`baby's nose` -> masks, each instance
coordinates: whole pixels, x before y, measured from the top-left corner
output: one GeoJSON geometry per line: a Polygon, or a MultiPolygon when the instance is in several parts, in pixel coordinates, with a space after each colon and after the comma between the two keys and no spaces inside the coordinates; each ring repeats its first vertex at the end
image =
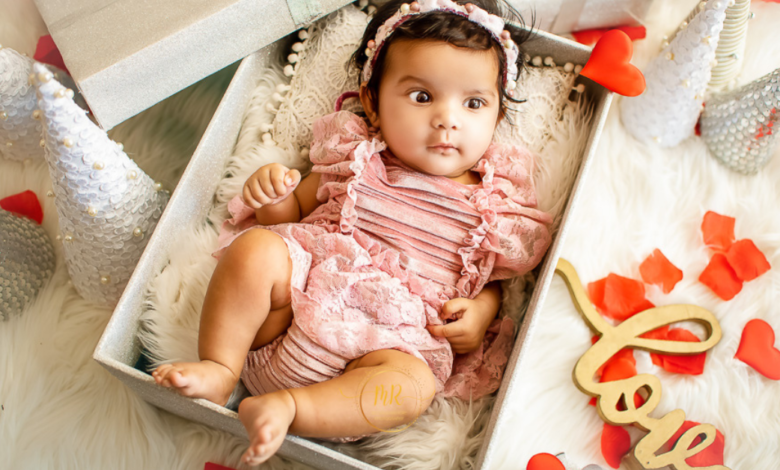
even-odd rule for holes
{"type": "Polygon", "coordinates": [[[432,126],[437,129],[452,130],[456,130],[460,129],[461,125],[458,113],[458,109],[451,104],[447,103],[441,103],[436,108],[432,121],[432,126]]]}

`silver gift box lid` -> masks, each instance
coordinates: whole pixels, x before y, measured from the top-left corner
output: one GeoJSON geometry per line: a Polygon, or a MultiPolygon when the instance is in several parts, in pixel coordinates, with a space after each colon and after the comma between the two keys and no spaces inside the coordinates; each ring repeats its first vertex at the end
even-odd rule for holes
{"type": "Polygon", "coordinates": [[[646,15],[653,0],[507,0],[511,5],[518,9],[529,24],[533,14],[536,20],[535,27],[553,33],[567,33],[575,31],[620,26],[633,25],[641,22],[646,15]]]}
{"type": "Polygon", "coordinates": [[[38,9],[62,55],[65,63],[98,122],[105,129],[109,129],[205,77],[350,2],[350,0],[167,0],[149,1],[127,0],[35,0],[38,9]]]}

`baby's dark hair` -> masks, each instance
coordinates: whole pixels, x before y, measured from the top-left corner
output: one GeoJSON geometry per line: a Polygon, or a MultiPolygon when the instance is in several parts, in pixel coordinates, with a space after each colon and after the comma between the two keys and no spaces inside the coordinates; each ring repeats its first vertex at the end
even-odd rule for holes
{"type": "MultiPolygon", "coordinates": [[[[485,28],[459,15],[438,11],[413,17],[398,26],[386,40],[379,52],[367,88],[371,100],[378,112],[379,85],[384,71],[385,59],[391,43],[399,39],[441,41],[460,47],[482,51],[494,49],[498,61],[499,73],[497,79],[497,87],[499,92],[500,116],[506,117],[508,108],[507,101],[518,103],[524,102],[507,95],[503,85],[503,78],[506,72],[506,58],[502,47],[485,28]]],[[[524,28],[525,22],[517,10],[503,0],[453,0],[460,5],[470,3],[492,14],[503,18],[506,23],[505,29],[510,31],[513,41],[517,44],[519,51],[517,60],[518,78],[523,73],[525,53],[522,44],[527,41],[532,34],[531,30],[524,28]]],[[[368,42],[376,37],[379,27],[399,10],[403,3],[409,3],[411,0],[389,0],[378,8],[373,18],[367,27],[358,50],[352,55],[351,64],[361,72],[368,58],[365,52],[368,42]]]]}

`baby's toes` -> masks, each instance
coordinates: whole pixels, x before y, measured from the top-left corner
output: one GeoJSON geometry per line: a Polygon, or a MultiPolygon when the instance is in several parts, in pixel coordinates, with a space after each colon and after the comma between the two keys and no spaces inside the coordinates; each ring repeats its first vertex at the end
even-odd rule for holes
{"type": "Polygon", "coordinates": [[[269,424],[265,424],[260,427],[257,434],[250,444],[242,459],[247,463],[251,465],[258,465],[269,458],[268,452],[273,439],[272,427],[269,424]]]}
{"type": "Polygon", "coordinates": [[[166,378],[168,374],[172,369],[172,365],[166,364],[160,366],[151,373],[157,384],[162,384],[166,378]]]}

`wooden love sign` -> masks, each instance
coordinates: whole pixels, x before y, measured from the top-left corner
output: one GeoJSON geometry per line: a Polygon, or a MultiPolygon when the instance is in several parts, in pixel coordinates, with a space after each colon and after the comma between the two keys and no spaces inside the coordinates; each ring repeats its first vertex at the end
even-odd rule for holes
{"type": "Polygon", "coordinates": [[[657,407],[661,398],[661,384],[657,377],[647,373],[620,380],[600,383],[594,380],[597,370],[616,353],[625,347],[659,353],[677,355],[703,353],[718,343],[722,336],[719,324],[713,315],[705,309],[694,305],[672,305],[648,309],[614,326],[605,321],[590,302],[575,270],[567,260],[559,259],[556,270],[566,283],[575,306],[590,328],[600,337],[578,361],[573,372],[574,383],[585,394],[597,397],[597,409],[600,416],[605,422],[616,426],[633,424],[648,433],[635,446],[633,454],[639,464],[645,469],[657,469],[670,466],[677,470],[729,470],[726,466],[691,467],[684,460],[710,447],[716,437],[716,428],[709,424],[699,424],[685,431],[671,450],[659,455],[655,455],[673,436],[686,420],[684,410],[676,409],[659,418],[652,418],[648,415],[657,407]],[[640,335],[664,326],[681,321],[693,321],[702,324],[708,332],[708,338],[700,342],[686,342],[641,338],[640,335]],[[632,397],[639,392],[646,400],[637,408],[632,397]],[[705,437],[689,450],[690,445],[700,435],[705,437]]]}

